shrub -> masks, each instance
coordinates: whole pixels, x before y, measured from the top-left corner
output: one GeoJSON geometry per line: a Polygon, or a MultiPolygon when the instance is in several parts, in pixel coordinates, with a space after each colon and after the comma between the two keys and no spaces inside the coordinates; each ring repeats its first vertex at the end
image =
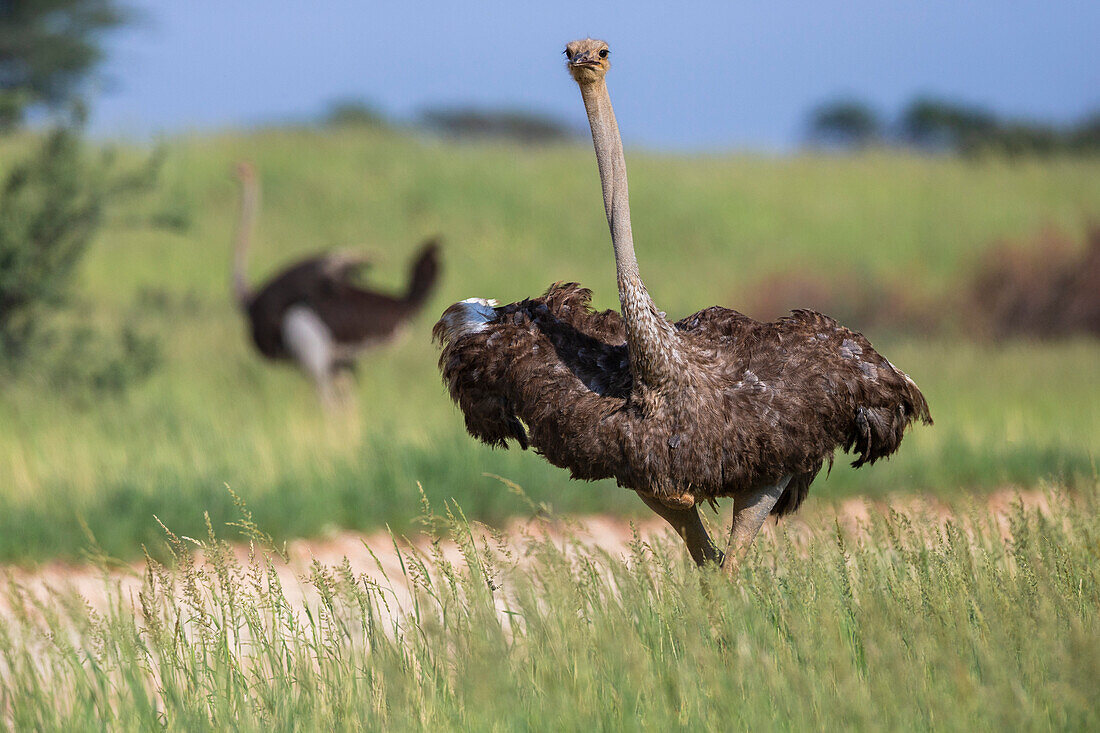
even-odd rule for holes
{"type": "Polygon", "coordinates": [[[993,336],[1000,338],[1022,335],[1045,339],[1088,333],[1100,337],[1100,227],[1094,226],[1089,230],[1085,248],[1080,248],[1070,238],[1054,229],[1045,230],[1030,242],[1023,244],[1004,242],[988,251],[972,279],[969,291],[976,322],[984,323],[993,336]]]}
{"type": "Polygon", "coordinates": [[[116,197],[148,188],[155,179],[162,157],[156,153],[136,172],[116,172],[109,155],[91,156],[73,130],[61,128],[47,135],[34,155],[11,170],[0,189],[0,368],[12,374],[34,371],[53,387],[70,390],[80,385],[98,392],[120,392],[133,382],[148,376],[159,362],[159,341],[142,333],[131,313],[112,332],[73,314],[61,317],[70,298],[75,271],[102,219],[105,206],[116,197]]]}
{"type": "Polygon", "coordinates": [[[71,131],[59,129],[48,136],[34,157],[12,169],[0,192],[0,363],[16,364],[27,356],[43,314],[61,305],[69,291],[75,267],[94,233],[101,217],[104,190],[92,175],[78,139],[71,131]]]}
{"type": "Polygon", "coordinates": [[[472,108],[441,109],[441,108],[423,110],[421,120],[424,127],[445,136],[460,139],[505,139],[531,145],[560,142],[576,137],[575,131],[566,124],[548,116],[537,113],[515,110],[484,110],[472,108]]]}

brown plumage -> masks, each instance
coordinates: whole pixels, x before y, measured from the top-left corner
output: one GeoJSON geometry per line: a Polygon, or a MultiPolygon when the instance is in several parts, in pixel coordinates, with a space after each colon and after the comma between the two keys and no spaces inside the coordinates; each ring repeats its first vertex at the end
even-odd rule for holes
{"type": "Polygon", "coordinates": [[[583,480],[615,478],[619,485],[634,490],[677,529],[697,562],[721,559],[698,519],[696,503],[734,497],[735,517],[725,567],[732,574],[766,515],[793,512],[806,496],[812,480],[838,447],[856,453],[855,466],[871,463],[897,450],[906,427],[915,419],[931,423],[928,406],[913,381],[875,351],[865,337],[816,312],[800,310],[773,323],[761,323],[732,310],[712,306],[672,324],[656,309],[638,275],[630,228],[624,157],[604,81],[609,53],[605,43],[588,39],[568,45],[569,69],[580,86],[591,124],[616,257],[622,313],[592,311],[589,291],[573,283],[554,285],[541,297],[499,307],[490,301],[472,299],[447,308],[433,333],[443,345],[440,368],[451,395],[465,415],[468,432],[488,444],[505,447],[512,438],[583,480]]]}
{"type": "Polygon", "coordinates": [[[440,268],[437,241],[431,239],[423,245],[411,263],[408,289],[401,295],[384,294],[360,287],[354,283],[354,275],[368,264],[364,257],[346,253],[321,253],[288,266],[255,291],[249,289],[244,275],[247,253],[259,200],[258,182],[250,165],[242,164],[237,168],[243,191],[240,223],[235,254],[233,278],[237,302],[248,318],[253,341],[262,355],[274,360],[293,359],[313,377],[323,400],[330,401],[335,397],[332,379],[337,371],[353,367],[355,361],[366,349],[392,339],[423,305],[437,280],[440,268]]]}

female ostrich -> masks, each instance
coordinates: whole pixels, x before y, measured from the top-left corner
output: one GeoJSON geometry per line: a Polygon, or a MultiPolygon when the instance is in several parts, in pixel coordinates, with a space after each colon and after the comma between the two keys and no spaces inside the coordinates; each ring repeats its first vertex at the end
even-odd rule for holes
{"type": "Polygon", "coordinates": [[[364,257],[343,253],[324,253],[303,260],[284,269],[257,291],[249,289],[244,275],[248,249],[259,203],[259,187],[255,171],[245,162],[236,168],[242,187],[242,203],[234,256],[233,283],[237,303],[249,319],[254,343],[262,355],[270,359],[293,359],[312,377],[324,404],[332,404],[336,399],[334,377],[339,370],[353,367],[355,359],[367,349],[392,339],[425,302],[439,274],[438,245],[434,240],[425,243],[411,265],[409,287],[403,296],[391,296],[356,287],[351,276],[368,263],[364,257]]]}
{"type": "Polygon", "coordinates": [[[575,284],[554,284],[542,297],[498,307],[494,301],[472,299],[449,306],[433,331],[444,346],[439,365],[452,397],[464,413],[468,432],[488,444],[506,447],[509,438],[533,447],[554,465],[569,469],[573,478],[590,480],[614,477],[619,485],[633,490],[683,538],[695,563],[718,561],[731,579],[767,515],[791,513],[801,504],[813,479],[837,447],[857,452],[856,467],[894,453],[907,426],[916,419],[931,423],[927,403],[913,381],[878,354],[863,336],[818,313],[801,309],[773,323],[761,323],[732,310],[714,306],[671,324],[656,307],[641,280],[633,248],[624,154],[604,78],[609,68],[609,47],[604,42],[586,38],[567,45],[568,70],[579,86],[590,123],[616,263],[621,313],[592,311],[589,291],[575,284]],[[722,497],[734,498],[733,524],[725,553],[718,552],[701,523],[696,504],[722,497]]]}

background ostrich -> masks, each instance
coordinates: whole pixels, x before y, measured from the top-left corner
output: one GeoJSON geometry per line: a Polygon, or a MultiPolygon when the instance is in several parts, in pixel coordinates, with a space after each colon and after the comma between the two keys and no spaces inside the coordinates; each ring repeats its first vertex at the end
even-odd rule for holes
{"type": "Polygon", "coordinates": [[[393,339],[425,302],[439,275],[438,244],[434,239],[426,242],[412,262],[408,287],[404,295],[394,296],[375,292],[356,286],[353,281],[354,274],[368,263],[365,257],[346,253],[326,253],[307,258],[284,269],[255,292],[248,287],[245,275],[247,256],[260,199],[258,178],[251,165],[242,162],[236,168],[242,189],[240,216],[234,256],[233,285],[237,303],[249,319],[253,341],[262,355],[270,359],[294,359],[313,379],[323,402],[331,405],[336,399],[334,378],[339,370],[352,368],[356,358],[368,348],[393,339]]]}
{"type": "Polygon", "coordinates": [[[621,313],[592,311],[589,291],[575,284],[555,284],[541,297],[497,307],[495,301],[475,298],[449,306],[433,331],[443,346],[439,365],[452,397],[464,413],[467,431],[488,444],[506,447],[509,438],[534,449],[578,479],[614,478],[675,527],[696,563],[718,560],[732,577],[766,516],[790,513],[802,503],[816,474],[838,447],[856,452],[855,467],[894,453],[913,419],[932,423],[926,402],[913,381],[878,354],[864,337],[815,312],[800,310],[773,323],[761,323],[729,309],[711,307],[671,324],[655,306],[640,278],[632,241],[625,162],[618,129],[604,80],[611,52],[605,42],[585,38],[567,45],[568,70],[579,86],[590,123],[615,256],[621,313]],[[735,501],[729,544],[724,555],[714,547],[700,519],[696,504],[729,496],[735,501]]]}

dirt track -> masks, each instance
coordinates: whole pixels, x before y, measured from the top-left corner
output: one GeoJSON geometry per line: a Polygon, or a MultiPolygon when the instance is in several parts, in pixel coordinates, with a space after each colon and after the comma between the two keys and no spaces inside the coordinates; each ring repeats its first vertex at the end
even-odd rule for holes
{"type": "MultiPolygon", "coordinates": [[[[314,561],[332,568],[347,559],[352,571],[394,588],[402,603],[410,597],[393,537],[383,531],[367,534],[344,532],[328,538],[296,541],[287,546],[289,561],[275,560],[275,566],[288,599],[296,606],[317,596],[309,584],[303,581],[314,561]]],[[[93,565],[52,562],[32,567],[0,566],[0,580],[10,579],[32,596],[43,600],[55,592],[75,591],[98,611],[107,606],[110,588],[117,587],[125,598],[136,600],[145,569],[143,562],[105,572],[93,565]]],[[[564,538],[566,533],[590,546],[614,555],[628,553],[635,528],[643,540],[660,536],[671,537],[671,530],[658,517],[632,521],[604,515],[589,515],[550,525],[535,521],[515,522],[504,529],[504,535],[517,549],[530,534],[549,534],[553,539],[564,538]]],[[[835,518],[846,529],[856,532],[874,515],[894,510],[941,524],[960,515],[941,501],[925,497],[897,497],[888,502],[851,498],[836,504],[812,502],[784,524],[792,534],[808,533],[813,526],[831,526],[835,518]]],[[[978,498],[1006,534],[1009,515],[1017,501],[1048,515],[1052,513],[1048,494],[1036,491],[1022,492],[1005,490],[978,498]]],[[[422,536],[397,542],[404,552],[411,550],[428,551],[430,538],[422,536]]],[[[449,542],[442,545],[444,556],[450,562],[461,563],[459,548],[449,542]]],[[[240,562],[247,562],[249,550],[244,544],[233,547],[240,562]]],[[[0,615],[10,612],[9,599],[0,594],[0,615]]],[[[761,532],[765,536],[776,531],[776,525],[769,521],[761,532]]],[[[713,528],[717,521],[711,514],[708,518],[713,528]]]]}

